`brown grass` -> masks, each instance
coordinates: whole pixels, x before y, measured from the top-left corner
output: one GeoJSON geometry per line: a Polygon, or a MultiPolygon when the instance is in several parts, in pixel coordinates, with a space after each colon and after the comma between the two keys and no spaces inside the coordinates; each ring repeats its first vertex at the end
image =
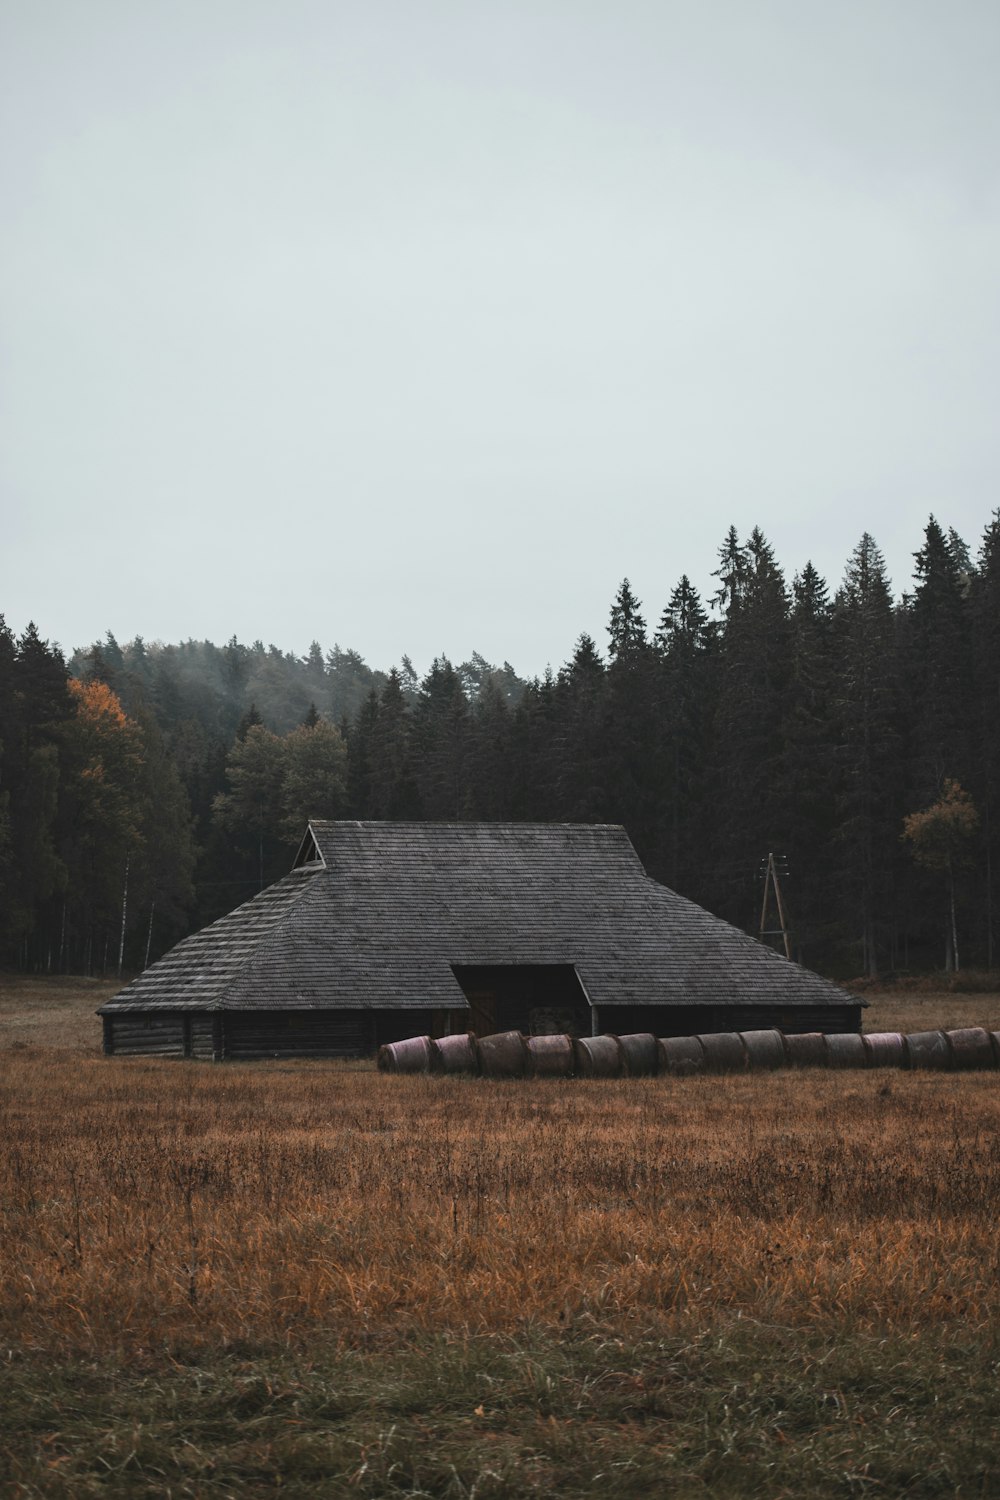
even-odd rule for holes
{"type": "Polygon", "coordinates": [[[882,992],[868,992],[862,998],[868,1001],[868,1008],[863,1013],[863,1027],[864,1031],[897,1030],[906,1032],[979,1026],[992,1030],[1000,1030],[1000,993],[959,993],[942,990],[916,991],[888,989],[882,992]]]}
{"type": "MultiPolygon", "coordinates": [[[[781,1320],[932,1323],[947,1314],[982,1321],[1000,1312],[992,1208],[997,1204],[1000,1108],[996,1075],[819,1074],[563,1085],[387,1078],[335,1063],[226,1066],[101,1059],[94,1008],[115,986],[95,981],[6,979],[0,992],[4,1233],[0,1262],[0,1315],[17,1338],[46,1349],[140,1347],[152,1340],[302,1339],[318,1325],[348,1340],[404,1329],[513,1329],[529,1319],[557,1325],[581,1318],[699,1319],[725,1309],[781,1320]]],[[[1000,1022],[996,995],[889,995],[877,998],[866,1015],[867,1029],[1000,1022]]]]}
{"type": "MultiPolygon", "coordinates": [[[[703,1380],[733,1380],[729,1410],[764,1411],[754,1392],[779,1380],[784,1360],[805,1357],[812,1385],[835,1348],[854,1378],[873,1350],[895,1350],[878,1399],[891,1414],[901,1363],[946,1361],[957,1339],[965,1352],[948,1380],[950,1393],[993,1388],[991,1340],[1000,1315],[1000,1074],[798,1073],[708,1079],[514,1083],[397,1077],[335,1063],[212,1065],[98,1056],[94,987],[5,985],[0,1007],[0,1348],[37,1369],[156,1371],[157,1390],[235,1356],[262,1381],[270,1361],[318,1359],[322,1349],[378,1367],[386,1430],[440,1381],[458,1382],[447,1399],[494,1417],[509,1438],[526,1403],[535,1414],[559,1378],[601,1382],[583,1402],[593,1423],[637,1399],[668,1350],[698,1350],[703,1380]],[[399,1350],[423,1351],[422,1396],[400,1397],[399,1350]],[[472,1400],[469,1349],[479,1372],[519,1350],[515,1387],[496,1369],[472,1400]],[[50,1047],[28,1039],[42,1035],[55,1015],[59,1041],[50,1047]]],[[[466,1494],[475,1468],[469,1446],[447,1460],[466,1488],[451,1486],[441,1453],[437,1481],[400,1480],[388,1456],[340,1491],[304,1480],[300,1493],[466,1494]]],[[[67,1489],[43,1474],[45,1446],[11,1447],[21,1494],[89,1494],[90,1473],[66,1459],[67,1489]]],[[[550,1493],[554,1469],[529,1484],[519,1443],[504,1458],[482,1459],[481,1433],[469,1434],[477,1465],[505,1481],[480,1483],[476,1494],[550,1493]]],[[[818,1446],[785,1491],[767,1487],[790,1422],[772,1422],[754,1493],[825,1492],[818,1446]]],[[[692,1446],[690,1493],[751,1493],[705,1464],[719,1451],[715,1426],[692,1446]]],[[[159,1449],[120,1492],[161,1494],[148,1474],[170,1472],[173,1495],[216,1493],[204,1476],[188,1483],[159,1449]]],[[[868,1027],[923,1025],[923,995],[887,1018],[867,1012],[868,1027]]],[[[996,997],[950,997],[989,1022],[996,997]]],[[[564,1492],[589,1493],[565,1452],[564,1492]]],[[[438,1440],[408,1426],[417,1457],[438,1440]]],[[[849,1441],[868,1454],[875,1435],[856,1429],[849,1441]]],[[[258,1493],[247,1469],[229,1493],[258,1493]]],[[[975,1493],[991,1494],[978,1456],[975,1493]]],[[[652,1438],[629,1429],[633,1456],[652,1438]]],[[[966,1019],[937,1009],[926,1024],[966,1019]]]]}
{"type": "Polygon", "coordinates": [[[70,1048],[81,1053],[98,1054],[101,1042],[101,1024],[94,1011],[121,988],[120,982],[71,976],[41,977],[0,973],[0,1048],[21,1044],[39,1044],[47,1047],[70,1048]]]}

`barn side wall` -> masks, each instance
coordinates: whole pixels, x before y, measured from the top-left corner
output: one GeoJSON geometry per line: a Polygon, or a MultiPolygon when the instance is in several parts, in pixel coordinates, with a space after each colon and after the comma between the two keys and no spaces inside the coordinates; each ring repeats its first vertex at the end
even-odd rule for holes
{"type": "Polygon", "coordinates": [[[709,1033],[764,1029],[776,1029],[790,1034],[809,1032],[843,1033],[861,1031],[862,1005],[845,1000],[844,1004],[797,1006],[764,1003],[751,1005],[687,1005],[637,1006],[603,1005],[598,1007],[598,1031],[619,1034],[649,1032],[661,1037],[676,1037],[709,1033]]]}
{"type": "Polygon", "coordinates": [[[233,1060],[269,1057],[358,1057],[372,1054],[376,1047],[373,1012],[358,1010],[260,1011],[222,1012],[222,1057],[233,1060]]]}
{"type": "Polygon", "coordinates": [[[789,1034],[797,1034],[813,1032],[834,1033],[861,1032],[863,1008],[861,1003],[846,1000],[843,1004],[833,1003],[821,1005],[796,1006],[764,1003],[743,1007],[737,1006],[719,1007],[716,1012],[716,1023],[713,1029],[720,1031],[737,1031],[759,1029],[776,1029],[789,1034]]]}
{"type": "Polygon", "coordinates": [[[176,1012],[119,1012],[104,1018],[104,1050],[107,1055],[142,1055],[184,1057],[185,1053],[185,1016],[176,1012]]]}
{"type": "MultiPolygon", "coordinates": [[[[430,1032],[442,1018],[430,1010],[401,1009],[380,1011],[360,1010],[305,1010],[297,1011],[193,1012],[137,1011],[113,1013],[103,1017],[103,1047],[106,1055],[191,1057],[203,1060],[241,1059],[306,1056],[339,1057],[371,1056],[385,1042],[430,1032]]],[[[456,1029],[461,1029],[465,1011],[457,1013],[456,1029]]]]}
{"type": "Polygon", "coordinates": [[[193,1013],[190,1018],[190,1055],[196,1059],[213,1060],[221,1053],[222,1041],[221,1015],[217,1013],[193,1013]]]}

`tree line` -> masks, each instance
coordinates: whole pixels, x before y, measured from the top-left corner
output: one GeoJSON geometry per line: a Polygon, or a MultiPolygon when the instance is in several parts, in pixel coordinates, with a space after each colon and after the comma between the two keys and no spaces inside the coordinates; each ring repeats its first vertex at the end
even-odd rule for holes
{"type": "Polygon", "coordinates": [[[732,528],[718,550],[715,591],[708,601],[682,576],[656,619],[648,620],[627,579],[612,601],[605,646],[582,634],[565,666],[530,682],[476,654],[458,666],[441,656],[421,680],[407,657],[388,671],[375,671],[355,652],[313,644],[304,658],[255,642],[119,643],[110,635],[67,660],[31,626],[19,640],[0,623],[0,956],[26,968],[103,972],[140,968],[181,935],[219,916],[286,871],[308,817],[578,821],[624,823],[650,875],[752,932],[759,927],[767,856],[776,854],[794,957],[841,976],[995,961],[1000,764],[1000,515],[995,512],[973,554],[961,537],[930,519],[916,555],[912,587],[896,603],[874,538],[862,536],[833,592],[809,563],[788,582],[759,528],[742,541],[732,528]]]}

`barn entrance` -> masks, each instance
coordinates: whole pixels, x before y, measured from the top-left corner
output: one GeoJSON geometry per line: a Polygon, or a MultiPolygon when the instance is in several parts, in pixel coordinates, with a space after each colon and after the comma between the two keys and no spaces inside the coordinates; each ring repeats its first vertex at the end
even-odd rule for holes
{"type": "Polygon", "coordinates": [[[570,964],[547,964],[463,965],[453,964],[452,969],[470,1005],[469,1029],[481,1036],[507,1030],[519,1030],[532,1035],[562,1034],[585,1035],[590,1033],[590,1006],[574,966],[570,964]]]}

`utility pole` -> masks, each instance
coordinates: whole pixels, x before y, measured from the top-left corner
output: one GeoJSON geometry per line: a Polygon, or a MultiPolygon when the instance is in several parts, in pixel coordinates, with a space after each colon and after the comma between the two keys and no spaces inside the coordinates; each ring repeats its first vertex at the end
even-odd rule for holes
{"type": "Polygon", "coordinates": [[[773,852],[769,852],[766,862],[762,860],[761,867],[764,877],[764,886],[759,935],[762,941],[768,937],[781,935],[786,958],[791,961],[790,937],[784,909],[780,884],[780,874],[788,874],[787,859],[783,856],[776,856],[773,852]],[[772,886],[774,890],[778,919],[781,925],[776,929],[768,929],[766,925],[768,914],[769,897],[772,886]]]}

